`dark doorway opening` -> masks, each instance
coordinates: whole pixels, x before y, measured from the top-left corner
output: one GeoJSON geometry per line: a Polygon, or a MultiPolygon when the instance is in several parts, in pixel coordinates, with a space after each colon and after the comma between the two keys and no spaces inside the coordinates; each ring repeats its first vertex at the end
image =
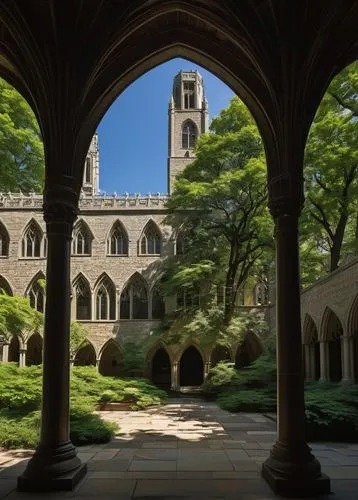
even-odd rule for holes
{"type": "Polygon", "coordinates": [[[231,361],[231,357],[229,349],[227,347],[220,345],[216,345],[212,352],[211,357],[211,367],[215,367],[219,362],[224,361],[229,362],[231,361]]]}
{"type": "Polygon", "coordinates": [[[329,362],[330,380],[334,382],[339,382],[342,378],[342,370],[341,351],[341,347],[340,336],[336,336],[336,337],[332,339],[329,343],[329,362]]]}
{"type": "Polygon", "coordinates": [[[167,390],[171,388],[171,366],[170,359],[168,354],[164,348],[159,348],[155,354],[152,360],[152,382],[159,387],[167,390]]]}
{"type": "Polygon", "coordinates": [[[42,352],[43,342],[42,337],[38,334],[33,334],[29,339],[27,343],[26,360],[26,366],[38,365],[42,363],[42,352]]]}
{"type": "Polygon", "coordinates": [[[315,380],[319,380],[320,376],[320,346],[318,342],[315,342],[314,345],[315,364],[315,380]]]}
{"type": "Polygon", "coordinates": [[[92,344],[88,344],[79,349],[79,350],[76,355],[74,361],[74,365],[77,366],[96,366],[96,354],[94,348],[92,344]]]}
{"type": "Polygon", "coordinates": [[[198,386],[203,383],[204,375],[204,366],[202,357],[198,350],[193,346],[189,346],[183,354],[180,361],[180,386],[198,386]]]}
{"type": "Polygon", "coordinates": [[[20,346],[18,338],[15,334],[11,340],[9,347],[8,361],[10,362],[14,362],[19,363],[20,346]]]}

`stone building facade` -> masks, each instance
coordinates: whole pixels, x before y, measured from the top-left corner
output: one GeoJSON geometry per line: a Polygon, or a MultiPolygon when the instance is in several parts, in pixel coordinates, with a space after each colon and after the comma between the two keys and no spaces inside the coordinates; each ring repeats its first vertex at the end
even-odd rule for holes
{"type": "MultiPolygon", "coordinates": [[[[149,336],[164,315],[176,309],[177,297],[162,299],[158,285],[161,275],[160,262],[177,252],[177,240],[170,227],[164,224],[166,195],[123,196],[99,194],[99,143],[97,133],[92,140],[85,165],[79,215],[73,230],[71,269],[72,300],[71,305],[72,318],[87,326],[89,344],[74,354],[74,364],[96,364],[102,374],[120,374],[123,345],[127,342],[140,342],[149,336]]],[[[0,194],[0,240],[2,244],[0,259],[0,287],[9,294],[30,297],[31,305],[42,311],[46,300],[38,279],[46,279],[46,237],[42,209],[42,195],[36,194],[0,194]]],[[[168,112],[168,193],[172,192],[175,177],[194,157],[193,149],[199,135],[208,131],[208,105],[204,92],[203,79],[197,71],[181,71],[174,79],[168,112]]],[[[160,383],[166,383],[174,389],[184,385],[201,385],[211,363],[229,357],[233,362],[239,354],[237,345],[225,350],[214,346],[209,349],[196,345],[167,345],[159,339],[147,349],[145,375],[160,383]],[[193,375],[188,374],[189,367],[193,375]]],[[[22,332],[2,348],[3,361],[18,361],[22,365],[41,362],[42,340],[39,334],[28,335],[22,332]]],[[[260,340],[251,338],[249,351],[262,352],[260,340]]],[[[255,305],[247,293],[242,307],[247,311],[255,305]]],[[[257,292],[256,302],[261,301],[257,292]]],[[[267,311],[262,303],[262,311],[267,311]]]]}

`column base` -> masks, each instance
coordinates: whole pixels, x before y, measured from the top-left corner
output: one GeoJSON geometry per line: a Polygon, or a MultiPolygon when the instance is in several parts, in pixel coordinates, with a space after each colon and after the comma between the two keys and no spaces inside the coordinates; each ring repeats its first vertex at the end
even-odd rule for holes
{"type": "Polygon", "coordinates": [[[81,479],[83,478],[87,471],[87,465],[82,463],[76,453],[76,449],[69,440],[59,444],[55,449],[40,445],[29,462],[26,469],[22,475],[18,477],[17,488],[20,491],[45,491],[72,490],[81,479]]]}
{"type": "Polygon", "coordinates": [[[330,478],[321,472],[320,462],[310,453],[310,448],[306,445],[296,454],[287,450],[281,443],[276,443],[273,448],[270,456],[262,465],[262,476],[272,489],[274,493],[289,497],[313,497],[317,495],[330,493],[330,478]]]}

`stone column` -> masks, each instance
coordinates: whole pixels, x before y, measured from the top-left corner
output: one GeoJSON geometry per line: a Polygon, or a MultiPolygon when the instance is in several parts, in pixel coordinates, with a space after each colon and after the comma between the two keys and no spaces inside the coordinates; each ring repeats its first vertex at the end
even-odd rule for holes
{"type": "Polygon", "coordinates": [[[302,358],[299,270],[298,241],[298,229],[299,207],[294,206],[293,200],[287,198],[270,207],[275,222],[277,289],[276,311],[277,319],[277,356],[278,378],[277,382],[278,396],[278,407],[277,424],[278,438],[271,451],[269,458],[262,465],[262,475],[276,493],[286,496],[306,496],[329,492],[330,488],[329,478],[322,476],[320,464],[316,458],[312,455],[310,447],[305,443],[304,382],[302,358]]]}
{"type": "Polygon", "coordinates": [[[19,353],[19,367],[25,367],[26,365],[26,357],[27,349],[25,348],[20,348],[19,353]]]}
{"type": "Polygon", "coordinates": [[[177,362],[173,362],[171,366],[171,388],[172,390],[176,390],[179,388],[178,371],[178,364],[177,362]]]}
{"type": "Polygon", "coordinates": [[[73,223],[75,219],[77,203],[76,197],[70,188],[63,189],[56,185],[52,192],[48,186],[45,194],[44,215],[47,230],[48,246],[46,281],[46,303],[44,328],[42,416],[40,442],[24,473],[18,479],[18,489],[28,491],[51,490],[70,490],[86,474],[86,465],[81,463],[69,438],[69,395],[70,373],[69,359],[70,307],[70,247],[73,223]],[[70,200],[66,197],[70,192],[70,200]]]}
{"type": "Polygon", "coordinates": [[[309,352],[310,366],[311,380],[316,380],[316,363],[315,348],[315,344],[310,344],[309,347],[309,352]]]}
{"type": "Polygon", "coordinates": [[[328,342],[321,342],[319,343],[320,351],[320,376],[319,381],[324,382],[326,382],[330,380],[329,369],[329,346],[328,342]]]}
{"type": "Polygon", "coordinates": [[[100,358],[97,358],[96,361],[96,368],[99,373],[100,358]]]}
{"type": "Polygon", "coordinates": [[[9,354],[9,345],[11,344],[4,344],[3,347],[3,356],[2,361],[4,362],[8,362],[9,354]]]}
{"type": "Polygon", "coordinates": [[[342,360],[342,382],[347,383],[354,383],[354,372],[351,360],[351,353],[354,349],[353,337],[344,335],[340,337],[341,344],[342,350],[341,348],[342,360]]]}
{"type": "Polygon", "coordinates": [[[312,379],[312,372],[311,361],[310,350],[310,346],[306,344],[304,344],[304,358],[305,374],[305,378],[307,381],[311,381],[312,379]]]}
{"type": "Polygon", "coordinates": [[[204,367],[204,381],[207,378],[209,370],[210,370],[211,366],[211,362],[209,361],[210,362],[205,362],[204,367]]]}

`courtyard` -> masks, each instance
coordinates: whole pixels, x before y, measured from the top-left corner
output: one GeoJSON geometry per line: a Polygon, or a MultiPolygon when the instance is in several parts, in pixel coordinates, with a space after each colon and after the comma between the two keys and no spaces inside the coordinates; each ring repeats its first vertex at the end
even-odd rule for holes
{"type": "MultiPolygon", "coordinates": [[[[134,498],[178,499],[185,498],[205,499],[266,500],[278,498],[260,476],[261,463],[266,459],[276,438],[275,416],[256,413],[232,413],[222,410],[214,403],[196,399],[169,399],[169,404],[136,412],[101,412],[106,419],[117,421],[121,430],[110,443],[78,448],[79,458],[89,466],[87,475],[72,492],[34,493],[21,493],[16,490],[16,479],[23,471],[32,452],[27,450],[0,451],[0,498],[13,499],[87,498],[128,500],[134,498]]],[[[358,484],[358,444],[334,443],[312,444],[314,454],[320,461],[323,470],[331,479],[332,494],[316,498],[339,500],[352,500],[357,498],[358,484]]]]}

